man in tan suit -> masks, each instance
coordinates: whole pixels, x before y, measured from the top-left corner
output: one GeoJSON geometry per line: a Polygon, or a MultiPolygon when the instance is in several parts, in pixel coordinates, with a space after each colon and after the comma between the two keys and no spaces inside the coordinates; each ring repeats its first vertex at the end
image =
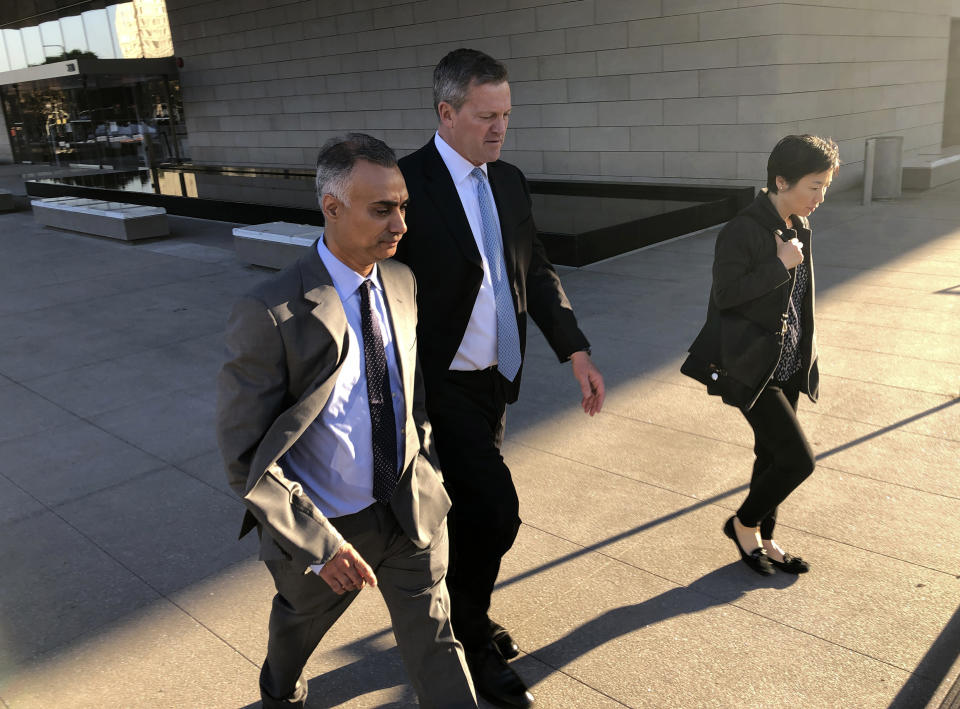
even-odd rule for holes
{"type": "Polygon", "coordinates": [[[430,427],[424,411],[422,381],[417,362],[415,280],[407,267],[388,260],[405,231],[407,191],[394,154],[384,143],[361,133],[327,142],[318,158],[317,185],[326,231],[305,256],[240,299],[231,313],[226,337],[228,357],[218,379],[218,435],[230,484],[248,506],[240,536],[256,527],[261,539],[261,552],[277,588],[270,619],[268,649],[259,680],[264,707],[304,706],[308,689],[302,670],[319,641],[365,585],[379,587],[388,607],[401,655],[422,707],[476,707],[476,702],[461,646],[452,634],[445,578],[448,550],[445,517],[451,505],[435,463],[430,427]]]}

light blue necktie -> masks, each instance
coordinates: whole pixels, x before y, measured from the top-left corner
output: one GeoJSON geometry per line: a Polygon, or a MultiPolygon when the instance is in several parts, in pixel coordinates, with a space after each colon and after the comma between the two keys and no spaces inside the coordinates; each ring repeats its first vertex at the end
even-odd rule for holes
{"type": "Polygon", "coordinates": [[[474,168],[471,173],[477,183],[477,192],[481,221],[483,243],[492,282],[495,300],[497,321],[497,344],[498,370],[507,380],[513,382],[521,366],[521,358],[518,329],[504,260],[502,241],[499,225],[493,206],[490,192],[486,184],[486,174],[479,168],[474,168]]]}

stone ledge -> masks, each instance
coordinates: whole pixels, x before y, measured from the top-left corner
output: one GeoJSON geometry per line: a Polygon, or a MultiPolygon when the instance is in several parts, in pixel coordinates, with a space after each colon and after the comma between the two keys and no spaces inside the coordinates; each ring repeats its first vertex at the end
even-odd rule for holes
{"type": "Polygon", "coordinates": [[[903,160],[902,185],[903,189],[926,190],[956,180],[960,179],[960,147],[950,147],[938,153],[926,154],[918,154],[903,160]]]}
{"type": "Polygon", "coordinates": [[[129,241],[169,235],[169,225],[165,208],[72,197],[57,197],[32,200],[31,204],[36,221],[46,226],[129,241]]]}
{"type": "Polygon", "coordinates": [[[11,211],[15,209],[13,194],[8,190],[0,189],[0,211],[11,211]]]}
{"type": "Polygon", "coordinates": [[[279,221],[269,223],[236,228],[232,230],[237,257],[242,261],[251,264],[276,269],[282,269],[294,261],[306,251],[323,233],[323,228],[318,226],[297,224],[279,221]]]}

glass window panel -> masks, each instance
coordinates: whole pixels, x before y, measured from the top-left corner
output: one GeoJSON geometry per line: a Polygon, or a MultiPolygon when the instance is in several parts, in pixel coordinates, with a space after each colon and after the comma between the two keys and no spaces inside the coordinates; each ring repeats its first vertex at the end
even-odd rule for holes
{"type": "Polygon", "coordinates": [[[31,66],[43,64],[46,58],[43,50],[40,30],[37,26],[20,29],[23,42],[27,64],[31,66]]]}
{"type": "Polygon", "coordinates": [[[88,47],[84,30],[83,21],[80,16],[73,16],[71,17],[61,18],[59,22],[63,38],[66,51],[76,50],[87,51],[88,47]]]}
{"type": "Polygon", "coordinates": [[[118,5],[111,5],[105,9],[107,16],[107,22],[111,35],[111,39],[113,46],[113,57],[118,58],[124,58],[125,56],[122,50],[118,37],[118,29],[116,21],[117,9],[118,5]]]}
{"type": "Polygon", "coordinates": [[[2,32],[0,32],[0,71],[7,71],[11,70],[7,55],[5,38],[2,32]]]}
{"type": "Polygon", "coordinates": [[[60,25],[58,21],[51,21],[40,24],[39,28],[43,47],[46,57],[61,56],[65,51],[64,40],[60,25]]]}
{"type": "Polygon", "coordinates": [[[17,30],[4,29],[2,33],[7,52],[7,56],[9,60],[10,69],[19,69],[26,68],[27,64],[20,32],[17,30]]]}
{"type": "Polygon", "coordinates": [[[89,50],[96,54],[97,58],[106,59],[116,58],[112,33],[109,23],[108,13],[102,9],[86,11],[81,14],[86,35],[89,50]]]}

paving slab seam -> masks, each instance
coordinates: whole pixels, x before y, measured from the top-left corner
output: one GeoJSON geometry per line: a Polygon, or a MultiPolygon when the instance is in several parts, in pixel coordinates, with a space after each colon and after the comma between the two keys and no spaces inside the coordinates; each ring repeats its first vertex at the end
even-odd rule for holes
{"type": "MultiPolygon", "coordinates": [[[[876,325],[877,329],[889,330],[899,332],[915,333],[920,335],[933,334],[951,336],[956,337],[954,333],[928,329],[921,329],[890,324],[876,325]]],[[[817,313],[817,320],[825,320],[833,322],[856,324],[863,324],[862,319],[853,319],[831,316],[829,314],[817,313]]],[[[841,302],[858,305],[862,305],[864,301],[853,301],[836,299],[830,302],[841,302]]],[[[885,307],[915,310],[906,306],[894,306],[887,303],[885,307]]],[[[938,310],[933,313],[940,314],[938,310]]]]}
{"type": "MultiPolygon", "coordinates": [[[[166,462],[158,459],[158,463],[157,467],[144,471],[97,489],[89,491],[77,496],[48,507],[51,510],[80,502],[98,494],[109,491],[130,483],[135,482],[173,466],[166,462]]],[[[34,498],[41,504],[46,504],[36,498],[34,498]]]]}
{"type": "MultiPolygon", "coordinates": [[[[54,374],[63,374],[73,372],[82,369],[111,363],[121,359],[128,358],[132,355],[143,355],[175,346],[189,343],[194,340],[201,341],[215,332],[202,335],[195,335],[179,340],[174,340],[141,349],[126,349],[123,353],[113,357],[100,358],[95,361],[77,365],[69,368],[57,370],[54,374]]],[[[35,376],[31,376],[21,380],[13,379],[8,375],[0,374],[0,378],[5,378],[26,388],[29,382],[50,376],[51,372],[35,376]]],[[[164,393],[172,393],[177,391],[192,390],[196,388],[191,386],[173,387],[164,389],[164,393]]],[[[122,333],[126,330],[107,328],[111,332],[122,333]]],[[[38,396],[43,396],[31,389],[29,390],[38,396]]],[[[212,310],[208,312],[218,312],[212,310]]]]}
{"type": "MultiPolygon", "coordinates": [[[[906,673],[910,676],[918,676],[924,679],[932,679],[923,675],[918,675],[913,668],[902,667],[892,662],[853,648],[848,647],[840,643],[742,606],[735,601],[724,601],[722,597],[718,597],[690,587],[680,582],[605,553],[598,548],[594,548],[590,553],[594,553],[623,566],[660,579],[692,593],[716,601],[715,605],[723,605],[728,606],[812,638],[857,655],[906,673]]],[[[580,544],[555,533],[525,522],[522,525],[566,542],[571,545],[586,549],[580,544]]],[[[536,657],[536,650],[528,653],[536,657]]],[[[538,658],[536,659],[544,664],[549,664],[538,658]]]]}
{"type": "MultiPolygon", "coordinates": [[[[847,273],[843,280],[844,283],[857,279],[876,272],[909,275],[916,275],[922,277],[936,276],[947,277],[946,274],[934,274],[887,268],[874,267],[862,268],[836,264],[823,263],[824,259],[817,259],[817,269],[830,269],[847,273]]],[[[880,285],[885,288],[904,291],[929,294],[930,290],[920,287],[911,287],[903,285],[881,284],[870,283],[866,285],[880,285]]],[[[829,291],[832,286],[825,286],[824,290],[829,291]]]]}
{"type": "MultiPolygon", "coordinates": [[[[836,379],[878,386],[921,394],[931,395],[943,397],[948,400],[953,400],[960,399],[960,388],[958,388],[957,393],[949,393],[920,389],[913,387],[901,386],[884,382],[879,382],[875,380],[863,379],[826,372],[830,376],[836,379]]],[[[948,440],[957,440],[955,439],[945,439],[948,440]]],[[[960,381],[957,385],[960,386],[960,381]]]]}
{"type": "MultiPolygon", "coordinates": [[[[570,462],[621,478],[626,481],[651,487],[682,496],[702,503],[702,499],[653,482],[626,475],[617,471],[604,468],[542,448],[518,441],[511,441],[510,445],[522,447],[570,462]]],[[[729,495],[736,494],[739,490],[728,492],[729,495]]],[[[666,427],[659,426],[671,430],[677,430],[666,427]]],[[[716,441],[720,439],[709,439],[716,441]]]]}
{"type": "MultiPolygon", "coordinates": [[[[820,344],[841,351],[862,352],[874,355],[882,355],[925,363],[950,365],[955,366],[960,365],[960,357],[956,360],[943,360],[878,350],[873,350],[839,344],[834,344],[820,337],[820,344]]],[[[649,347],[653,351],[668,354],[673,354],[675,350],[671,348],[658,347],[656,343],[647,340],[615,335],[606,335],[605,340],[649,347]]],[[[925,335],[936,335],[957,340],[958,352],[960,352],[960,332],[956,335],[933,331],[923,331],[884,325],[883,330],[893,330],[901,332],[914,332],[925,335]]],[[[859,321],[817,316],[822,320],[852,324],[859,324],[859,321]]],[[[677,384],[674,380],[659,378],[654,375],[645,375],[649,378],[666,383],[677,384]]],[[[695,384],[688,388],[697,388],[695,384]]],[[[682,354],[677,353],[678,360],[682,354]]],[[[840,375],[831,375],[840,378],[840,375]]]]}
{"type": "MultiPolygon", "coordinates": [[[[944,408],[960,402],[960,393],[953,395],[914,389],[872,381],[855,379],[830,373],[831,378],[841,381],[851,381],[868,384],[875,386],[903,390],[942,398],[944,401],[938,406],[944,408]]],[[[881,429],[887,426],[878,426],[876,423],[855,418],[813,411],[805,411],[804,413],[843,421],[847,421],[881,429]]],[[[664,385],[681,387],[690,390],[701,390],[703,386],[695,383],[679,383],[675,380],[648,374],[647,379],[664,385]]],[[[960,441],[960,437],[952,438],[920,432],[911,431],[910,434],[934,439],[952,442],[960,441]]],[[[613,412],[605,411],[605,413],[627,419],[655,425],[672,430],[678,430],[656,423],[613,412]]],[[[694,432],[689,432],[693,435],[701,435],[694,432]]]]}
{"type": "MultiPolygon", "coordinates": [[[[150,292],[160,287],[174,285],[180,283],[187,283],[199,278],[220,275],[232,269],[221,269],[207,273],[197,274],[184,278],[175,277],[168,281],[151,282],[151,285],[126,291],[123,294],[132,296],[142,292],[150,292]]],[[[49,284],[51,287],[99,280],[121,275],[126,276],[135,275],[137,271],[144,271],[149,270],[149,266],[141,268],[100,274],[94,277],[86,277],[49,284]]],[[[108,297],[109,295],[100,294],[85,298],[77,298],[69,300],[71,304],[78,304],[108,297]]],[[[37,308],[21,311],[25,313],[39,313],[45,310],[50,310],[63,307],[62,302],[61,304],[47,305],[37,308]]],[[[0,295],[7,293],[18,293],[23,289],[19,288],[8,289],[0,288],[0,295]]]]}
{"type": "MultiPolygon", "coordinates": [[[[942,293],[942,291],[930,291],[925,289],[909,288],[899,286],[883,284],[881,285],[868,283],[867,286],[889,290],[898,291],[905,291],[912,294],[931,295],[942,293]]],[[[838,286],[824,286],[820,289],[822,298],[828,297],[828,292],[838,286]]],[[[846,301],[882,305],[890,305],[890,302],[877,302],[869,300],[862,300],[860,301],[846,301]]],[[[914,308],[917,306],[899,306],[906,308],[914,308]]],[[[938,309],[929,312],[940,312],[938,309]]],[[[842,268],[840,267],[831,267],[834,268],[842,268]]]]}
{"type": "MultiPolygon", "coordinates": [[[[45,310],[54,310],[63,308],[63,303],[34,310],[23,311],[22,313],[10,313],[2,317],[10,317],[16,315],[36,315],[41,314],[45,310]]],[[[202,311],[211,314],[223,315],[224,325],[227,317],[222,310],[213,309],[200,305],[187,308],[197,311],[202,311]]],[[[204,335],[193,335],[184,339],[168,341],[158,347],[164,347],[185,342],[207,336],[213,333],[207,333],[204,335]]],[[[124,334],[128,332],[130,328],[105,325],[101,329],[108,332],[124,334]]],[[[142,349],[131,348],[126,351],[124,356],[138,352],[146,352],[157,347],[146,347],[142,349]]],[[[109,296],[100,295],[90,300],[95,300],[107,298],[114,298],[118,297],[117,295],[109,296]]],[[[134,296],[138,291],[133,291],[123,294],[127,296],[134,296]]],[[[97,360],[97,363],[101,362],[112,361],[111,359],[97,360]]],[[[186,283],[196,279],[186,279],[182,282],[186,283]]],[[[83,302],[89,301],[71,301],[71,304],[83,302]]],[[[88,366],[90,363],[79,366],[88,366]]]]}
{"type": "MultiPolygon", "coordinates": [[[[884,484],[945,499],[960,499],[960,497],[916,487],[897,482],[874,477],[866,474],[848,470],[822,463],[821,459],[840,451],[854,443],[859,439],[854,440],[816,454],[817,464],[817,469],[829,470],[837,473],[884,484]]],[[[651,426],[665,430],[701,438],[708,441],[717,442],[751,451],[753,447],[751,446],[693,431],[686,430],[647,420],[635,418],[624,414],[608,411],[606,415],[651,426]]],[[[522,442],[516,442],[516,444],[551,455],[592,467],[596,467],[584,462],[562,456],[552,451],[544,450],[522,442]]],[[[636,482],[637,478],[622,475],[618,472],[601,468],[595,468],[636,482]]],[[[834,418],[841,420],[847,420],[840,417],[832,417],[827,414],[816,413],[812,415],[834,418]]],[[[880,427],[870,435],[882,434],[884,427],[880,427]]],[[[945,439],[933,436],[926,436],[938,440],[953,441],[953,439],[945,439]]],[[[661,487],[653,483],[643,482],[654,487],[661,487]]],[[[678,492],[669,488],[661,488],[671,492],[678,492]]]]}
{"type": "MultiPolygon", "coordinates": [[[[872,301],[865,299],[857,299],[840,296],[832,296],[825,294],[820,297],[820,300],[828,300],[829,305],[840,303],[852,305],[874,305],[880,307],[908,311],[905,315],[909,315],[918,312],[929,313],[936,316],[948,315],[954,308],[954,301],[938,300],[938,302],[949,303],[947,308],[927,308],[916,305],[904,304],[897,302],[872,301]]],[[[822,302],[818,308],[817,319],[825,319],[846,322],[863,322],[859,320],[845,320],[839,317],[819,312],[825,308],[822,302]]],[[[883,325],[892,329],[926,333],[926,330],[915,330],[910,328],[893,325],[883,325]]],[[[937,291],[925,291],[920,291],[921,295],[930,296],[940,294],[945,294],[943,290],[937,291]]],[[[866,287],[889,289],[893,290],[892,287],[866,284],[866,287]]]]}
{"type": "MultiPolygon", "coordinates": [[[[960,571],[949,571],[928,566],[920,563],[856,545],[852,543],[821,534],[802,528],[782,523],[778,521],[777,526],[798,531],[818,539],[829,541],[842,546],[905,564],[912,567],[922,569],[954,579],[960,579],[960,571]]],[[[735,514],[738,508],[728,508],[718,504],[719,508],[735,514]]]]}
{"type": "MultiPolygon", "coordinates": [[[[143,291],[150,291],[162,286],[184,283],[203,277],[218,275],[232,270],[221,265],[207,262],[200,262],[194,261],[194,263],[207,263],[213,268],[216,265],[216,269],[206,273],[193,274],[186,278],[175,277],[168,281],[152,282],[150,286],[132,290],[126,291],[126,295],[134,295],[143,291]]],[[[47,285],[50,287],[67,285],[111,278],[111,277],[133,275],[140,271],[150,270],[151,266],[144,266],[134,268],[122,269],[99,273],[95,276],[88,276],[72,279],[61,280],[47,285]]],[[[45,306],[24,312],[36,313],[57,308],[62,308],[62,304],[45,306]]],[[[71,300],[70,303],[81,303],[106,297],[102,294],[88,298],[71,300]]],[[[0,294],[9,292],[16,293],[23,289],[18,287],[10,289],[0,288],[0,294]]],[[[158,253],[153,256],[160,256],[158,253]]]]}
{"type": "MultiPolygon", "coordinates": [[[[878,267],[864,268],[856,268],[818,262],[818,269],[828,268],[840,270],[851,271],[851,275],[844,279],[844,283],[864,275],[880,271],[884,272],[910,275],[929,276],[938,274],[921,273],[891,269],[883,269],[878,267]]],[[[589,266],[585,266],[580,269],[590,273],[611,277],[639,281],[648,281],[665,282],[677,284],[679,280],[675,278],[659,277],[647,274],[633,274],[595,269],[589,266]]],[[[907,291],[908,292],[929,295],[931,291],[921,288],[910,288],[902,286],[882,285],[883,288],[907,291]]],[[[825,294],[831,290],[831,286],[820,287],[821,292],[825,294]]],[[[863,301],[850,301],[854,303],[863,301]]]]}
{"type": "MultiPolygon", "coordinates": [[[[149,472],[155,472],[163,467],[172,467],[203,484],[212,490],[232,501],[237,501],[236,497],[185,470],[180,467],[186,461],[174,462],[161,458],[138,445],[135,441],[130,441],[103,427],[87,417],[81,416],[75,413],[19,382],[15,382],[15,385],[26,389],[38,397],[57,407],[96,429],[142,453],[161,462],[161,465],[149,472]]],[[[172,392],[192,390],[194,387],[187,387],[183,389],[169,390],[163,394],[141,400],[141,402],[162,397],[172,392]]],[[[129,481],[143,477],[147,473],[143,473],[97,491],[110,489],[129,481]]],[[[5,442],[34,435],[43,431],[52,429],[42,429],[39,431],[35,431],[9,439],[5,442]]],[[[190,458],[191,460],[215,451],[216,447],[190,458]]],[[[98,412],[98,416],[109,412],[98,412]]],[[[124,408],[120,407],[114,411],[124,408]]]]}
{"type": "Polygon", "coordinates": [[[553,673],[560,674],[579,684],[595,693],[608,699],[618,705],[629,708],[632,705],[626,704],[576,676],[571,674],[563,669],[552,664],[537,656],[535,652],[525,652],[521,650],[521,655],[531,657],[539,663],[544,666],[551,669],[553,673]]]}
{"type": "MultiPolygon", "coordinates": [[[[160,350],[173,345],[182,344],[190,340],[182,340],[144,350],[137,350],[127,351],[123,354],[109,359],[103,359],[50,373],[34,376],[21,380],[11,380],[20,386],[48,402],[88,423],[94,424],[88,418],[65,405],[47,398],[41,393],[31,388],[30,384],[35,381],[48,378],[52,375],[61,375],[75,373],[82,369],[99,366],[127,358],[132,354],[145,355],[155,350],[160,350]]],[[[187,385],[166,388],[154,394],[141,397],[135,403],[145,403],[166,397],[172,394],[184,392],[190,395],[198,390],[196,386],[187,385]]],[[[105,415],[131,406],[131,401],[117,406],[101,409],[97,409],[93,416],[105,415]]]]}
{"type": "MultiPolygon", "coordinates": [[[[56,507],[49,505],[38,499],[25,489],[14,481],[8,479],[11,484],[43,506],[44,510],[50,513],[112,561],[151,590],[158,598],[167,602],[192,620],[258,669],[259,665],[214,630],[157,588],[141,575],[125,564],[101,545],[94,539],[57,512],[56,507]]],[[[65,643],[47,650],[32,657],[32,660],[57,652],[66,644],[74,644],[108,626],[120,621],[123,617],[111,619],[95,627],[91,628],[65,643]]],[[[208,577],[221,573],[217,571],[192,583],[197,583],[208,577]]]]}
{"type": "Polygon", "coordinates": [[[217,451],[219,449],[211,449],[211,450],[189,459],[178,464],[168,463],[166,465],[175,469],[201,483],[225,497],[231,501],[238,503],[243,509],[243,503],[237,495],[231,492],[228,492],[211,484],[203,478],[181,467],[187,462],[191,461],[217,451]]]}
{"type": "MultiPolygon", "coordinates": [[[[728,512],[735,513],[737,509],[719,504],[718,500],[728,497],[741,491],[739,488],[727,493],[719,494],[705,500],[659,484],[624,475],[618,472],[610,470],[579,460],[567,457],[553,451],[545,450],[525,443],[515,442],[511,445],[516,445],[608,474],[638,485],[643,485],[665,491],[701,503],[705,506],[715,506],[728,512]]],[[[953,578],[960,578],[960,573],[936,568],[871,549],[861,547],[846,541],[836,539],[807,529],[778,522],[778,526],[799,531],[815,538],[833,542],[840,545],[903,563],[910,566],[924,569],[953,578]]],[[[825,465],[816,467],[851,476],[864,477],[825,465]]],[[[921,490],[915,491],[935,497],[945,497],[950,500],[955,498],[921,490]]],[[[875,481],[899,487],[907,487],[885,481],[875,481]]],[[[582,548],[587,548],[569,540],[565,540],[582,548]]],[[[545,530],[539,530],[561,538],[557,535],[545,530]]],[[[531,525],[535,529],[540,529],[531,525]]]]}

